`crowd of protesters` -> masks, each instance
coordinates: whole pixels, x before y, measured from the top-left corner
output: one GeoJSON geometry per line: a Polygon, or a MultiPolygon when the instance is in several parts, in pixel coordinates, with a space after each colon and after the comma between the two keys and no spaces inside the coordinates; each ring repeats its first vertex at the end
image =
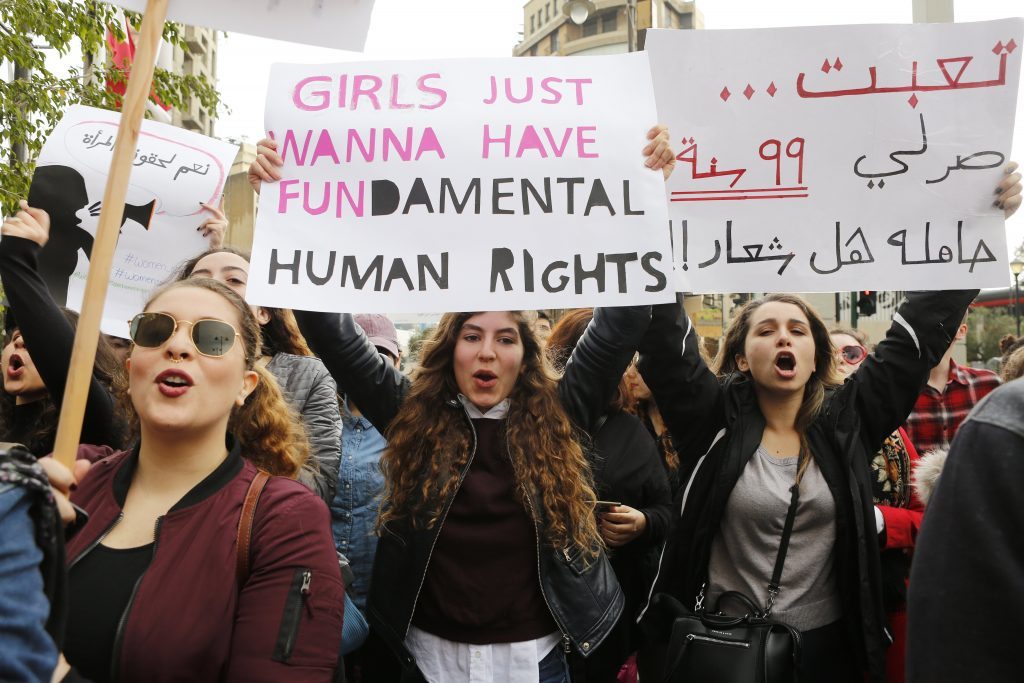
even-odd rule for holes
{"type": "MultiPolygon", "coordinates": [[[[38,271],[39,255],[50,234],[47,213],[25,203],[2,227],[0,274],[8,300],[2,360],[0,488],[0,679],[26,681],[237,681],[626,682],[667,680],[670,600],[741,616],[754,605],[802,634],[795,675],[802,681],[1011,680],[1022,661],[1012,633],[991,634],[977,627],[995,607],[1011,615],[1024,605],[1023,517],[1013,502],[1024,463],[1023,343],[1004,339],[1001,377],[953,361],[954,343],[963,337],[974,290],[909,292],[884,338],[873,347],[858,329],[830,329],[800,296],[770,293],[737,310],[714,359],[707,358],[682,304],[571,310],[559,317],[516,310],[443,314],[411,377],[404,372],[395,325],[384,315],[327,314],[247,305],[248,255],[219,245],[227,218],[209,205],[211,249],[187,261],[132,320],[122,356],[101,336],[73,470],[51,459],[77,316],[54,303],[38,271]],[[771,574],[788,509],[786,568],[779,585],[771,574]]],[[[642,147],[647,167],[668,177],[676,162],[666,129],[655,126],[642,147]]],[[[255,189],[280,178],[276,144],[264,139],[248,174],[255,189]]],[[[1021,180],[1012,164],[996,193],[1008,216],[1020,205],[1021,180]]]]}

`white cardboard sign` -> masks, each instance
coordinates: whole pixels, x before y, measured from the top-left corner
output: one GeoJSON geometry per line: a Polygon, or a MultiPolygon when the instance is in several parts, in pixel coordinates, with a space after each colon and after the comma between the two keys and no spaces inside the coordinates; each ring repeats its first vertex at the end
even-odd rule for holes
{"type": "MultiPolygon", "coordinates": [[[[360,51],[364,48],[374,0],[168,0],[167,20],[182,23],[337,49],[360,51]]],[[[136,12],[144,12],[147,0],[105,0],[110,3],[136,12]]]]}
{"type": "MultiPolygon", "coordinates": [[[[114,257],[101,327],[105,333],[127,338],[127,320],[141,310],[149,292],[169,278],[180,263],[206,249],[208,244],[197,229],[210,215],[198,203],[218,205],[237,146],[158,122],[143,121],[134,158],[124,217],[114,257]]],[[[49,136],[39,156],[30,194],[31,201],[51,215],[51,237],[40,253],[39,270],[57,302],[80,311],[107,175],[121,114],[105,110],[77,105],[70,107],[49,136]]]]}
{"type": "Polygon", "coordinates": [[[1022,19],[968,24],[818,27],[763,30],[699,31],[652,30],[647,36],[660,120],[669,125],[678,161],[667,187],[679,290],[700,292],[885,290],[1004,286],[1008,277],[1003,211],[993,205],[994,191],[1009,160],[1022,48],[1022,19]]]}
{"type": "Polygon", "coordinates": [[[265,122],[285,161],[282,181],[263,186],[254,240],[248,299],[261,305],[355,312],[412,312],[567,307],[664,301],[672,298],[671,259],[662,173],[642,165],[647,132],[656,120],[647,59],[643,53],[610,57],[368,62],[327,65],[274,65],[270,79],[265,122]]]}

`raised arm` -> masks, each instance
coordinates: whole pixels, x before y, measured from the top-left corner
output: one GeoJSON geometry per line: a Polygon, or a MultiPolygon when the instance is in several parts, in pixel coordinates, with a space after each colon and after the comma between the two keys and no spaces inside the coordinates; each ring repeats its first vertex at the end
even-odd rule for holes
{"type": "Polygon", "coordinates": [[[311,365],[310,380],[310,387],[300,411],[300,416],[306,430],[311,449],[311,458],[306,462],[315,461],[316,467],[308,473],[313,481],[307,482],[300,473],[300,479],[303,483],[312,484],[311,489],[326,502],[330,503],[333,499],[339,473],[341,417],[336,384],[320,360],[313,358],[303,359],[311,365]]]}
{"type": "Polygon", "coordinates": [[[855,405],[860,419],[861,435],[868,453],[875,454],[885,439],[902,424],[911,411],[931,368],[935,366],[952,343],[969,305],[979,290],[947,290],[928,292],[910,292],[893,317],[893,321],[885,337],[863,363],[862,367],[841,387],[840,392],[855,392],[855,405]]]}
{"type": "Polygon", "coordinates": [[[621,378],[632,359],[638,344],[649,324],[651,307],[647,306],[595,308],[594,316],[566,364],[559,388],[561,402],[577,428],[591,434],[609,404],[621,378]]]}
{"type": "Polygon", "coordinates": [[[333,314],[293,310],[300,329],[312,349],[321,359],[334,379],[340,391],[348,395],[377,430],[383,433],[398,411],[409,388],[409,379],[382,357],[350,314],[333,314]]]}
{"type": "MultiPolygon", "coordinates": [[[[38,256],[49,235],[49,218],[45,211],[30,208],[23,201],[22,210],[2,224],[0,246],[0,277],[14,317],[33,361],[53,402],[59,406],[62,402],[75,334],[75,330],[51,296],[38,270],[38,256]]],[[[84,443],[119,446],[120,430],[116,426],[115,401],[109,390],[94,377],[90,384],[80,441],[84,443]]]]}
{"type": "Polygon", "coordinates": [[[696,460],[707,451],[717,433],[724,425],[724,394],[717,378],[706,365],[699,353],[697,334],[683,307],[681,297],[676,303],[653,306],[651,323],[641,344],[638,369],[652,394],[681,459],[681,470],[689,471],[696,460]]]}

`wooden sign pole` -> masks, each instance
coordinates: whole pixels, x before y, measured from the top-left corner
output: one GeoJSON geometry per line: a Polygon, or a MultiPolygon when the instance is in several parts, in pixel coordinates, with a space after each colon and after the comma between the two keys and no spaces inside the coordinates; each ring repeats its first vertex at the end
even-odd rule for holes
{"type": "Polygon", "coordinates": [[[148,0],[136,44],[136,52],[123,101],[121,120],[117,133],[97,231],[90,259],[89,269],[56,436],[54,457],[70,469],[76,458],[86,402],[92,376],[102,315],[114,253],[120,229],[133,159],[145,110],[151,91],[155,62],[161,39],[169,0],[148,0]]]}

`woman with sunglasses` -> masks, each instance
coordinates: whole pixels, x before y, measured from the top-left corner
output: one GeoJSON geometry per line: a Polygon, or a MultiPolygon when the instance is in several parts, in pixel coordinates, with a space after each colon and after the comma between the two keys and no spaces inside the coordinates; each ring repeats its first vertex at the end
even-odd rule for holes
{"type": "MultiPolygon", "coordinates": [[[[93,464],[70,497],[89,517],[74,528],[67,543],[70,609],[64,654],[78,674],[91,681],[333,681],[342,621],[343,588],[325,504],[294,479],[309,451],[300,424],[287,406],[275,381],[257,362],[261,355],[259,326],[248,305],[221,283],[206,278],[173,283],[159,290],[129,326],[134,345],[128,360],[128,396],[140,439],[131,451],[115,452],[93,464]],[[244,501],[259,470],[272,475],[258,496],[249,535],[239,532],[244,501]]],[[[70,481],[70,474],[51,461],[47,463],[52,481],[70,481]]],[[[79,457],[95,461],[96,447],[81,446],[79,457]]]]}
{"type": "MultiPolygon", "coordinates": [[[[298,328],[292,312],[287,309],[252,306],[252,310],[261,328],[262,354],[257,363],[276,378],[289,404],[300,417],[311,447],[311,456],[302,467],[298,479],[330,504],[333,498],[339,474],[341,417],[336,385],[322,362],[313,355],[298,328]]],[[[180,280],[196,277],[208,277],[223,283],[244,299],[249,275],[249,254],[229,247],[215,247],[183,263],[173,279],[180,280]]]]}
{"type": "MultiPolygon", "coordinates": [[[[53,300],[38,270],[38,257],[49,236],[47,214],[22,201],[18,212],[6,220],[0,229],[0,277],[9,303],[5,320],[4,344],[0,364],[3,377],[3,390],[0,394],[0,441],[21,443],[38,457],[52,452],[56,434],[58,417],[68,372],[78,315],[62,308],[53,300]]],[[[121,373],[112,350],[100,334],[80,438],[82,443],[120,447],[126,435],[126,426],[117,409],[112,387],[121,381],[121,373]]]]}
{"type": "MultiPolygon", "coordinates": [[[[623,612],[623,597],[603,549],[594,514],[595,496],[590,468],[575,435],[594,431],[649,320],[649,307],[599,309],[558,381],[526,316],[517,311],[447,313],[442,318],[412,381],[381,357],[351,316],[295,311],[301,330],[342,388],[374,426],[389,438],[381,465],[387,483],[378,523],[379,537],[367,609],[371,626],[401,660],[404,681],[516,683],[520,681],[569,682],[565,653],[573,650],[587,657],[601,645],[623,612]]],[[[263,140],[249,174],[254,186],[279,179],[281,161],[273,141],[263,140]]],[[[664,128],[651,129],[644,152],[647,167],[670,173],[675,161],[664,128]]]]}
{"type": "MultiPolygon", "coordinates": [[[[883,603],[891,629],[893,641],[886,654],[886,679],[891,683],[900,683],[904,680],[906,633],[906,595],[911,556],[924,512],[924,505],[917,497],[911,485],[911,475],[920,457],[902,426],[886,438],[870,464],[874,514],[881,552],[881,570],[883,603]]],[[[844,378],[853,375],[861,366],[868,356],[866,335],[860,330],[837,328],[830,330],[831,341],[836,346],[839,372],[844,378]]]]}

